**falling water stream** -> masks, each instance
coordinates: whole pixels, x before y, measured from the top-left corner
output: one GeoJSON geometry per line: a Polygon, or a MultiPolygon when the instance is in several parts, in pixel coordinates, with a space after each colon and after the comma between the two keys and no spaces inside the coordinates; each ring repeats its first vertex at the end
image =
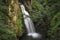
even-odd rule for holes
{"type": "Polygon", "coordinates": [[[32,21],[29,14],[25,9],[24,5],[22,4],[20,4],[21,9],[23,14],[24,22],[25,25],[28,33],[27,32],[27,36],[32,36],[34,38],[38,38],[42,36],[38,33],[36,33],[33,22],[32,21]]]}

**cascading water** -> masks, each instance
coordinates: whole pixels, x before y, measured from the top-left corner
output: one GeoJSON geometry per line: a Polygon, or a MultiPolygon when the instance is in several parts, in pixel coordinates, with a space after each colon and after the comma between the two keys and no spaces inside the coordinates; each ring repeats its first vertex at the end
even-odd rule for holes
{"type": "Polygon", "coordinates": [[[34,24],[33,23],[29,16],[31,16],[29,14],[25,9],[24,5],[22,4],[20,4],[21,9],[23,14],[24,22],[27,29],[28,34],[26,35],[31,36],[34,38],[38,38],[42,36],[40,34],[35,32],[34,24]]]}

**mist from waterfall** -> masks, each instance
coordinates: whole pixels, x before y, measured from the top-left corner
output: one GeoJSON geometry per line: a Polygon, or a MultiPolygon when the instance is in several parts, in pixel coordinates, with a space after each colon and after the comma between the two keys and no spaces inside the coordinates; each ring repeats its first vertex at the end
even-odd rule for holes
{"type": "Polygon", "coordinates": [[[22,4],[20,4],[21,9],[23,14],[24,22],[25,25],[28,33],[27,34],[28,36],[32,36],[34,38],[38,38],[42,36],[38,33],[36,33],[33,22],[32,21],[28,12],[27,10],[26,12],[24,5],[22,4]]]}

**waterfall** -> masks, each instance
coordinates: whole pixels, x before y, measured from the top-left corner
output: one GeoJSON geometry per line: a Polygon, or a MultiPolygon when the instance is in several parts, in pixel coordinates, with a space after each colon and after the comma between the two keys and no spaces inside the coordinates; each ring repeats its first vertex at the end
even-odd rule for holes
{"type": "Polygon", "coordinates": [[[22,4],[20,4],[21,9],[23,14],[24,22],[25,25],[27,29],[28,34],[27,32],[28,37],[29,36],[32,36],[34,38],[39,38],[41,35],[38,33],[36,33],[33,22],[32,21],[28,12],[27,10],[26,12],[24,5],[22,4]]]}

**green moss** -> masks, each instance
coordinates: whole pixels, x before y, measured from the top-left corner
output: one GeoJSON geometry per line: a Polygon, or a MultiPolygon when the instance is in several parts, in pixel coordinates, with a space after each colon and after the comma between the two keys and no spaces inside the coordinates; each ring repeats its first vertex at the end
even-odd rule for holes
{"type": "Polygon", "coordinates": [[[12,30],[14,29],[11,25],[13,24],[9,25],[6,24],[7,18],[9,18],[8,13],[9,9],[8,11],[9,3],[12,1],[10,0],[0,0],[0,40],[17,40],[16,33],[12,30]]]}
{"type": "Polygon", "coordinates": [[[23,29],[23,25],[22,14],[20,9],[18,12],[18,18],[16,22],[17,22],[18,26],[18,35],[21,36],[22,36],[23,32],[24,33],[23,29]]]}

